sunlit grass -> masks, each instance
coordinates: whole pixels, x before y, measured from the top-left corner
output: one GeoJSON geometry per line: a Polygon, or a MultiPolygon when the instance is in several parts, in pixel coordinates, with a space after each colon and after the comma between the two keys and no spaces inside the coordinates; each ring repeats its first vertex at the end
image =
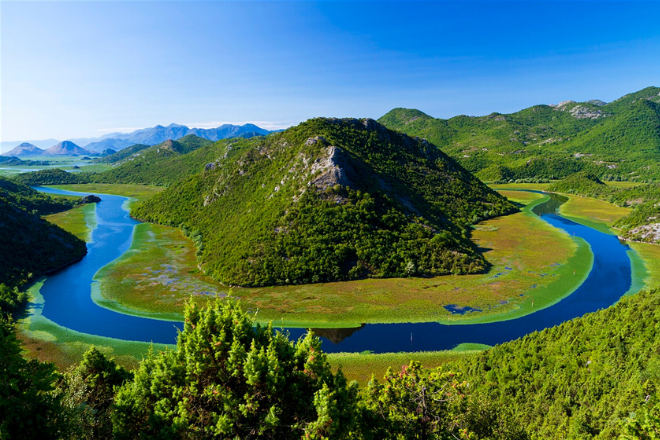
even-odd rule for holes
{"type": "Polygon", "coordinates": [[[633,210],[629,208],[619,207],[611,203],[605,201],[592,198],[575,196],[570,196],[568,201],[560,206],[560,212],[563,216],[582,224],[607,233],[612,233],[609,229],[615,221],[629,214],[633,210]]]}
{"type": "Polygon", "coordinates": [[[89,242],[91,238],[91,232],[96,223],[95,208],[96,204],[85,204],[63,212],[44,216],[46,220],[70,232],[83,241],[89,242]]]}
{"type": "Polygon", "coordinates": [[[638,186],[646,184],[644,182],[624,181],[605,181],[604,183],[609,186],[620,188],[624,189],[638,186]]]}
{"type": "Polygon", "coordinates": [[[648,243],[641,243],[629,242],[628,244],[640,257],[643,263],[646,277],[643,281],[643,285],[638,290],[642,288],[647,289],[656,288],[660,287],[660,245],[648,243]]]}

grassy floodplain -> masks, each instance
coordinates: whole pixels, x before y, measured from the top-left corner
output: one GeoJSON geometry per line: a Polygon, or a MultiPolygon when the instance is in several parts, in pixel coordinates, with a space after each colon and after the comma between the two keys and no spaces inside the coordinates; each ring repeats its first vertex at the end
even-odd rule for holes
{"type": "Polygon", "coordinates": [[[34,283],[29,290],[31,299],[28,308],[29,314],[18,321],[18,337],[22,341],[24,350],[29,357],[37,358],[42,361],[54,362],[60,369],[65,369],[80,362],[84,353],[93,346],[97,347],[101,352],[111,357],[115,357],[118,362],[127,367],[135,367],[142,358],[148,354],[150,350],[163,350],[168,346],[161,344],[154,344],[130,341],[126,341],[81,333],[63,327],[44,317],[41,313],[44,300],[39,292],[44,278],[34,283]]]}
{"type": "Polygon", "coordinates": [[[77,237],[84,241],[89,243],[91,240],[91,232],[94,228],[96,224],[95,208],[96,204],[85,204],[74,208],[70,210],[45,216],[43,217],[50,222],[72,233],[77,237]]]}
{"type": "MultiPolygon", "coordinates": [[[[175,349],[174,345],[153,344],[120,340],[85,334],[67,329],[56,324],[41,315],[40,307],[43,303],[43,298],[39,292],[44,279],[40,279],[31,288],[30,315],[19,321],[18,336],[28,357],[54,363],[63,371],[79,363],[82,359],[83,354],[93,346],[109,357],[114,357],[119,364],[132,369],[151,351],[159,351],[167,349],[175,349]]],[[[366,386],[373,373],[380,380],[389,367],[397,369],[413,360],[420,361],[428,368],[434,368],[451,361],[478,353],[488,346],[469,344],[463,344],[452,351],[374,354],[369,352],[359,353],[338,353],[328,354],[328,359],[335,371],[340,368],[349,380],[356,380],[362,386],[366,386]]]]}
{"type": "MultiPolygon", "coordinates": [[[[348,327],[367,322],[414,322],[437,321],[448,323],[473,323],[515,318],[556,302],[579,286],[590,270],[592,258],[588,245],[580,240],[575,240],[549,225],[530,212],[531,206],[544,200],[545,195],[510,191],[504,194],[526,207],[522,212],[482,222],[473,230],[473,239],[493,266],[487,274],[422,278],[369,279],[356,281],[261,288],[233,288],[233,295],[239,297],[246,308],[257,312],[257,319],[262,322],[273,321],[280,325],[306,327],[348,327]],[[483,310],[479,313],[452,314],[443,307],[450,304],[483,310]],[[548,248],[557,249],[551,254],[537,252],[548,248]]],[[[100,272],[97,277],[101,289],[95,296],[96,301],[106,307],[125,313],[169,319],[180,319],[183,302],[190,296],[202,300],[210,295],[227,295],[230,289],[200,274],[196,267],[193,245],[179,231],[168,227],[144,224],[138,227],[130,251],[100,272]]]]}
{"type": "MultiPolygon", "coordinates": [[[[142,224],[136,228],[132,250],[97,275],[105,295],[96,294],[96,299],[105,306],[124,312],[153,317],[156,310],[165,310],[158,317],[178,320],[184,299],[192,295],[201,300],[216,292],[225,293],[228,289],[204,276],[197,268],[192,243],[176,229],[158,225],[142,224]]],[[[542,233],[538,236],[525,230],[535,221],[544,226],[550,227],[530,213],[531,206],[543,200],[544,195],[503,190],[504,195],[525,206],[524,212],[480,223],[474,230],[473,239],[485,252],[493,267],[489,274],[464,277],[443,277],[428,279],[364,280],[352,284],[368,284],[349,296],[348,304],[366,292],[367,299],[378,297],[391,300],[395,307],[408,306],[413,312],[426,304],[422,296],[418,302],[408,303],[409,298],[419,298],[419,291],[430,291],[434,299],[457,298],[456,287],[469,291],[469,278],[474,278],[475,292],[484,296],[512,286],[523,289],[508,270],[495,280],[505,285],[485,287],[483,280],[496,274],[517,258],[518,264],[526,263],[535,254],[534,250],[559,238],[554,234],[542,233]],[[443,291],[433,287],[442,278],[451,283],[443,291]],[[393,299],[398,293],[406,296],[398,305],[393,299]],[[385,289],[399,287],[389,298],[385,289]]],[[[42,317],[34,315],[22,323],[20,335],[30,355],[54,362],[63,368],[80,360],[85,350],[94,344],[107,354],[116,357],[121,364],[131,366],[148,353],[151,345],[85,335],[62,328],[42,317]]],[[[380,378],[390,366],[396,369],[413,359],[421,361],[426,367],[434,367],[464,356],[470,356],[488,347],[464,344],[451,351],[411,353],[343,353],[327,355],[334,368],[341,367],[348,378],[365,386],[373,373],[380,378]]],[[[323,296],[321,292],[328,284],[261,289],[235,289],[234,293],[251,309],[258,300],[259,320],[264,322],[267,315],[286,316],[296,312],[296,301],[302,302],[303,315],[310,325],[321,327],[318,317],[324,311],[316,312],[305,304],[313,294],[321,296],[316,301],[342,294],[339,288],[352,283],[331,283],[329,293],[323,296]],[[288,295],[295,297],[290,302],[283,299],[288,295]]],[[[565,215],[609,223],[616,220],[616,206],[591,199],[572,197],[565,215]]],[[[109,193],[131,197],[138,202],[163,189],[138,185],[66,185],[59,188],[90,193],[109,193]]],[[[642,271],[648,269],[644,287],[660,283],[660,246],[633,243],[632,247],[639,253],[642,271]]],[[[62,213],[65,220],[57,223],[70,230],[77,224],[89,224],[89,220],[76,209],[62,213]]],[[[566,253],[566,258],[579,258],[579,246],[571,241],[576,248],[566,253]]],[[[330,325],[341,326],[345,321],[335,320],[330,325]]],[[[533,185],[535,190],[543,189],[544,184],[533,185]]],[[[528,183],[519,189],[532,189],[528,183]]],[[[367,302],[356,306],[368,307],[371,303],[367,302]]],[[[546,261],[554,271],[557,267],[546,261]]],[[[504,303],[497,311],[502,314],[504,303]]],[[[562,278],[574,278],[563,273],[562,278]]],[[[436,310],[442,307],[434,303],[436,310]]]]}
{"type": "Polygon", "coordinates": [[[362,387],[366,387],[373,374],[379,380],[383,378],[388,368],[392,368],[398,372],[403,365],[407,365],[412,361],[420,361],[425,368],[436,368],[446,363],[461,359],[467,356],[472,356],[482,351],[484,347],[478,349],[461,351],[457,350],[433,352],[393,353],[377,354],[367,353],[336,353],[328,354],[328,360],[335,370],[341,367],[348,380],[356,380],[362,387]]]}

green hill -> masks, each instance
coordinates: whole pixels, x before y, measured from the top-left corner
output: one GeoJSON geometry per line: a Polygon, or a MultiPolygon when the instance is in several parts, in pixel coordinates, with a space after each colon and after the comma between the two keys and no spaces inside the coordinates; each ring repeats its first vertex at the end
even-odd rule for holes
{"type": "MultiPolygon", "coordinates": [[[[163,185],[168,184],[199,171],[204,162],[191,166],[185,163],[190,157],[183,160],[173,160],[180,157],[185,156],[201,148],[212,144],[213,142],[194,135],[188,135],[176,141],[168,140],[160,144],[145,148],[138,149],[131,154],[120,159],[112,170],[89,176],[90,181],[102,183],[133,183],[163,185]]],[[[124,153],[121,150],[118,154],[124,153]]]]}
{"type": "MultiPolygon", "coordinates": [[[[198,256],[205,271],[220,281],[241,285],[263,285],[318,282],[373,277],[479,272],[486,268],[486,262],[468,239],[470,223],[516,210],[511,204],[487,187],[430,143],[391,131],[371,119],[313,119],[288,130],[260,138],[215,144],[215,160],[204,165],[204,171],[177,183],[137,208],[133,214],[142,220],[179,226],[192,237],[198,247],[198,256]]],[[[208,150],[200,149],[192,154],[210,154],[208,150]]]]}
{"type": "Polygon", "coordinates": [[[618,191],[616,188],[605,185],[598,177],[593,174],[585,172],[580,172],[553,183],[546,188],[546,191],[580,195],[589,197],[604,198],[618,191]]]}
{"type": "Polygon", "coordinates": [[[619,438],[627,419],[646,404],[657,404],[660,384],[660,330],[660,292],[653,291],[622,298],[617,305],[495,347],[476,357],[445,365],[444,369],[461,373],[461,379],[467,381],[476,400],[512,410],[514,422],[525,429],[535,439],[560,439],[619,438]]]}
{"type": "Polygon", "coordinates": [[[128,158],[138,152],[151,147],[149,145],[141,144],[136,144],[129,147],[123,149],[112,154],[110,154],[97,160],[97,162],[104,163],[117,163],[122,161],[128,158]]]}
{"type": "Polygon", "coordinates": [[[0,178],[0,250],[0,283],[9,286],[20,286],[28,280],[71,263],[83,257],[86,253],[85,243],[66,231],[42,219],[38,215],[60,211],[70,208],[75,203],[69,200],[56,199],[40,194],[28,187],[0,178]]]}
{"type": "Polygon", "coordinates": [[[97,173],[82,172],[76,173],[69,173],[59,169],[50,169],[20,174],[13,178],[17,181],[29,186],[42,185],[88,183],[110,183],[133,184],[168,185],[183,178],[188,177],[200,171],[205,163],[216,158],[217,151],[223,151],[224,146],[232,141],[226,140],[216,142],[218,148],[211,148],[214,142],[192,135],[188,135],[176,141],[169,140],[154,146],[135,145],[103,159],[114,164],[114,168],[105,172],[97,173]],[[198,154],[194,153],[199,150],[205,150],[198,154]]]}
{"type": "Polygon", "coordinates": [[[567,101],[554,106],[538,105],[510,114],[494,114],[478,117],[459,116],[445,120],[433,118],[417,110],[396,108],[378,120],[389,128],[428,139],[457,160],[470,171],[485,179],[499,180],[507,179],[564,177],[580,171],[589,171],[599,176],[613,174],[624,180],[636,178],[660,178],[660,165],[642,162],[656,162],[660,155],[660,125],[659,120],[660,88],[650,87],[608,104],[596,101],[578,103],[567,101]]]}

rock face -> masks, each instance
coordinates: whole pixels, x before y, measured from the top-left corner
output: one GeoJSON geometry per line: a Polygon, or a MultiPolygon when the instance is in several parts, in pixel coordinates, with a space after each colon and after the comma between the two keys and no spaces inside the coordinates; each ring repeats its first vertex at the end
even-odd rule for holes
{"type": "Polygon", "coordinates": [[[44,154],[44,150],[41,149],[32,144],[28,143],[22,143],[8,152],[2,154],[2,156],[35,156],[44,154]]]}
{"type": "Polygon", "coordinates": [[[82,197],[82,199],[80,201],[81,204],[96,203],[100,202],[101,200],[101,198],[95,195],[89,195],[82,197]]]}
{"type": "Polygon", "coordinates": [[[316,186],[320,191],[324,191],[328,188],[336,185],[351,186],[351,180],[349,175],[355,173],[351,165],[348,157],[340,148],[333,146],[329,146],[327,150],[327,155],[318,159],[312,164],[310,173],[318,176],[311,181],[311,184],[316,186]]]}
{"type": "Polygon", "coordinates": [[[574,107],[568,112],[577,119],[596,119],[600,117],[608,116],[608,114],[604,113],[599,109],[591,109],[585,106],[579,105],[574,107]]]}

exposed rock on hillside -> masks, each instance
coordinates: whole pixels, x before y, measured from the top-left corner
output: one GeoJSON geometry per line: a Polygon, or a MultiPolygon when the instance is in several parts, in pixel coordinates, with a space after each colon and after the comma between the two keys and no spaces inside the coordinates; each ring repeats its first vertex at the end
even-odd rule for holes
{"type": "Polygon", "coordinates": [[[203,162],[195,176],[172,186],[138,208],[134,215],[145,220],[180,226],[195,235],[201,266],[218,280],[235,285],[259,285],[305,283],[372,277],[407,276],[412,274],[406,267],[415,267],[414,273],[422,276],[450,273],[472,273],[484,270],[487,264],[468,239],[471,223],[516,209],[426,140],[411,137],[389,130],[372,119],[312,119],[292,129],[263,138],[237,141],[216,152],[216,160],[203,162]]]}

